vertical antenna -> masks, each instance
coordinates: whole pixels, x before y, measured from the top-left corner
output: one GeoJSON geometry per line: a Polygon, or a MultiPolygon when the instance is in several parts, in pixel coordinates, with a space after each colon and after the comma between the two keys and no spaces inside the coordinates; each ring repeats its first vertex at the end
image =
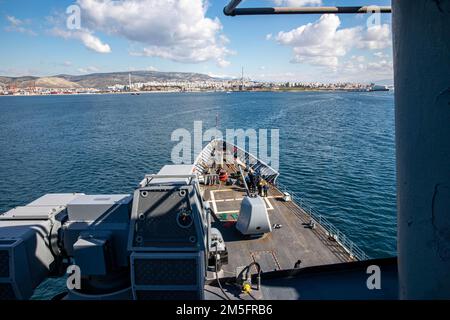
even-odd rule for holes
{"type": "Polygon", "coordinates": [[[131,73],[129,73],[129,90],[131,91],[132,82],[131,81],[131,73]]]}

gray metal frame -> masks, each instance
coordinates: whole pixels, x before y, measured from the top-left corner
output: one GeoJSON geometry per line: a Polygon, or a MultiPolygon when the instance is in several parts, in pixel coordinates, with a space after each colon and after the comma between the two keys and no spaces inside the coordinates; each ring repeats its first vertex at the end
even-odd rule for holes
{"type": "MultiPolygon", "coordinates": [[[[187,185],[180,188],[176,186],[155,184],[150,186],[141,188],[136,190],[134,194],[132,210],[130,222],[130,226],[134,226],[137,219],[138,214],[138,206],[139,196],[142,191],[161,190],[184,189],[189,195],[192,204],[197,207],[199,214],[194,216],[194,223],[197,227],[196,230],[198,239],[204,239],[204,235],[202,231],[204,228],[204,224],[203,220],[202,213],[203,208],[199,207],[197,202],[193,198],[193,188],[195,188],[195,185],[187,185]]],[[[167,248],[155,247],[136,247],[133,245],[134,229],[133,227],[130,227],[128,237],[128,250],[131,252],[165,252],[169,250],[167,248]]],[[[200,250],[204,249],[198,246],[193,247],[183,248],[176,248],[176,252],[177,251],[182,252],[191,252],[200,250]]],[[[162,176],[154,175],[153,178],[165,178],[169,176],[162,176]]],[[[185,178],[182,176],[175,176],[175,178],[185,178]]],[[[174,251],[175,249],[172,248],[168,251],[174,251]]]]}
{"type": "Polygon", "coordinates": [[[198,177],[194,174],[190,175],[160,175],[155,174],[151,175],[146,175],[144,179],[140,184],[140,187],[144,187],[149,186],[149,185],[153,180],[158,179],[168,179],[168,181],[166,182],[160,182],[154,185],[174,185],[173,181],[169,181],[169,179],[178,179],[176,180],[183,179],[189,179],[189,181],[185,184],[188,185],[192,185],[192,181],[193,181],[198,177]]]}
{"type": "Polygon", "coordinates": [[[338,7],[276,7],[250,8],[237,8],[243,0],[231,0],[229,4],[224,9],[224,14],[228,16],[253,15],[262,15],[285,14],[324,14],[328,13],[339,14],[364,14],[377,12],[380,13],[391,13],[392,11],[391,7],[383,6],[356,6],[346,7],[342,6],[338,7]]]}
{"type": "Polygon", "coordinates": [[[31,278],[28,273],[22,273],[26,278],[21,277],[17,277],[17,271],[20,266],[16,266],[16,254],[19,258],[18,259],[22,260],[22,267],[27,269],[26,260],[26,252],[24,247],[22,247],[23,243],[23,239],[0,239],[5,242],[12,242],[7,245],[0,243],[0,250],[8,251],[9,257],[8,261],[9,263],[9,278],[0,278],[0,283],[5,284],[9,284],[12,286],[15,296],[17,300],[22,300],[27,299],[32,295],[33,291],[31,284],[31,278]]]}
{"type": "Polygon", "coordinates": [[[131,269],[132,270],[131,275],[132,292],[134,300],[138,298],[136,294],[137,291],[196,291],[203,292],[205,277],[204,270],[206,270],[204,257],[203,256],[203,251],[199,251],[197,252],[133,252],[130,257],[131,269]],[[199,265],[197,277],[197,285],[173,285],[169,286],[161,285],[136,285],[134,267],[134,261],[137,259],[164,259],[168,260],[189,259],[194,259],[198,261],[199,265]]]}

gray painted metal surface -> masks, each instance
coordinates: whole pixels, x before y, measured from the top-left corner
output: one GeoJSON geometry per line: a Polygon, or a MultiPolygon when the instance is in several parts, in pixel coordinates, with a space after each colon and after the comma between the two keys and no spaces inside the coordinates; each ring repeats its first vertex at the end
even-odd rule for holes
{"type": "Polygon", "coordinates": [[[272,232],[272,227],[267,210],[265,201],[260,197],[244,197],[241,204],[240,212],[239,217],[237,221],[236,227],[238,231],[245,235],[260,235],[272,232]]]}
{"type": "MultiPolygon", "coordinates": [[[[9,286],[12,295],[8,298],[17,299],[29,299],[38,285],[49,276],[55,267],[55,256],[59,250],[56,242],[57,232],[66,214],[66,204],[82,194],[48,194],[23,207],[18,207],[0,215],[0,250],[7,259],[2,259],[2,264],[8,263],[8,274],[0,275],[0,287],[9,286]]],[[[4,264],[1,269],[6,270],[4,264]]]]}
{"type": "Polygon", "coordinates": [[[26,206],[33,206],[37,207],[42,206],[68,206],[66,205],[80,196],[85,194],[81,193],[71,193],[69,194],[49,194],[45,195],[30,203],[26,206]]]}
{"type": "MultiPolygon", "coordinates": [[[[397,262],[395,258],[391,258],[341,264],[337,264],[274,272],[262,273],[261,290],[254,288],[253,295],[259,300],[330,300],[334,301],[339,300],[398,300],[398,287],[397,262]],[[379,266],[382,274],[382,285],[380,290],[368,290],[366,286],[367,276],[366,269],[373,264],[379,266]]],[[[224,289],[233,300],[254,300],[247,295],[238,292],[234,284],[227,284],[226,280],[222,281],[224,289]]],[[[206,299],[215,300],[224,300],[225,298],[216,282],[206,286],[206,299]]]]}
{"type": "Polygon", "coordinates": [[[398,188],[398,234],[399,272],[401,297],[405,299],[450,299],[450,0],[437,1],[427,0],[395,0],[393,5],[394,64],[395,76],[396,128],[398,188]]]}
{"type": "Polygon", "coordinates": [[[177,183],[185,184],[189,184],[189,178],[175,178],[178,176],[192,176],[193,172],[193,165],[166,165],[158,172],[157,176],[171,176],[174,178],[155,178],[149,183],[154,184],[169,183],[173,184],[177,183]]]}
{"type": "Polygon", "coordinates": [[[116,210],[122,204],[130,202],[130,195],[82,195],[68,203],[67,208],[69,219],[71,221],[81,221],[85,222],[90,221],[94,221],[102,217],[106,213],[110,211],[116,210]]]}

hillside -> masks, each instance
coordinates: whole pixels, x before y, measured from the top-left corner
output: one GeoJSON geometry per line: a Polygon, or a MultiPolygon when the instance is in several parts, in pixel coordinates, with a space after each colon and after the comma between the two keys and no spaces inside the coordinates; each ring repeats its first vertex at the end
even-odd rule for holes
{"type": "Polygon", "coordinates": [[[39,78],[36,82],[36,87],[47,88],[59,88],[63,89],[70,88],[77,88],[81,87],[79,84],[69,81],[63,78],[55,77],[46,77],[42,78],[39,78]]]}
{"type": "MultiPolygon", "coordinates": [[[[70,88],[104,88],[118,84],[128,84],[129,80],[129,72],[117,72],[115,73],[97,73],[85,75],[59,75],[48,77],[10,77],[0,76],[0,86],[16,85],[19,88],[25,88],[33,86],[45,88],[59,88],[63,89],[70,88]]],[[[141,82],[160,81],[205,81],[218,80],[207,75],[195,73],[163,72],[148,71],[136,71],[131,73],[133,83],[141,82]]]]}

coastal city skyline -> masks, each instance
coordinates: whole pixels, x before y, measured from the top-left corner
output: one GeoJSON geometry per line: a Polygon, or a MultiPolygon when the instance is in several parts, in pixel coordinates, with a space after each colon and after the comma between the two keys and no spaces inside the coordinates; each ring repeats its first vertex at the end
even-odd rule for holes
{"type": "Polygon", "coordinates": [[[76,76],[70,75],[60,75],[49,77],[8,77],[0,76],[0,96],[6,96],[76,94],[94,94],[127,93],[137,94],[147,92],[241,92],[278,92],[319,91],[356,91],[360,92],[369,91],[389,91],[389,86],[372,83],[338,82],[334,83],[308,82],[273,82],[256,81],[245,77],[243,72],[240,79],[236,78],[215,78],[204,74],[149,71],[135,71],[137,72],[100,73],[76,76]]]}
{"type": "MultiPolygon", "coordinates": [[[[258,82],[355,83],[392,83],[392,57],[390,16],[382,15],[376,23],[369,24],[370,15],[323,15],[287,17],[271,17],[271,24],[265,24],[267,17],[254,17],[244,20],[239,17],[225,17],[222,12],[227,0],[202,1],[141,0],[113,1],[92,0],[64,1],[47,0],[38,2],[1,0],[0,5],[0,31],[3,41],[3,49],[0,53],[0,75],[9,77],[26,76],[46,77],[61,74],[78,75],[124,71],[131,72],[138,70],[173,72],[194,72],[208,75],[215,78],[239,79],[244,65],[246,77],[258,82]],[[68,20],[77,13],[73,6],[80,8],[80,27],[75,29],[68,28],[68,20]]],[[[336,1],[320,0],[300,0],[290,1],[274,0],[258,1],[245,1],[243,5],[267,6],[274,5],[336,5],[336,1]]],[[[390,1],[377,1],[375,5],[386,5],[390,1]]],[[[359,1],[358,4],[372,5],[367,1],[359,1]]],[[[348,5],[357,4],[350,0],[348,5]]]]}

